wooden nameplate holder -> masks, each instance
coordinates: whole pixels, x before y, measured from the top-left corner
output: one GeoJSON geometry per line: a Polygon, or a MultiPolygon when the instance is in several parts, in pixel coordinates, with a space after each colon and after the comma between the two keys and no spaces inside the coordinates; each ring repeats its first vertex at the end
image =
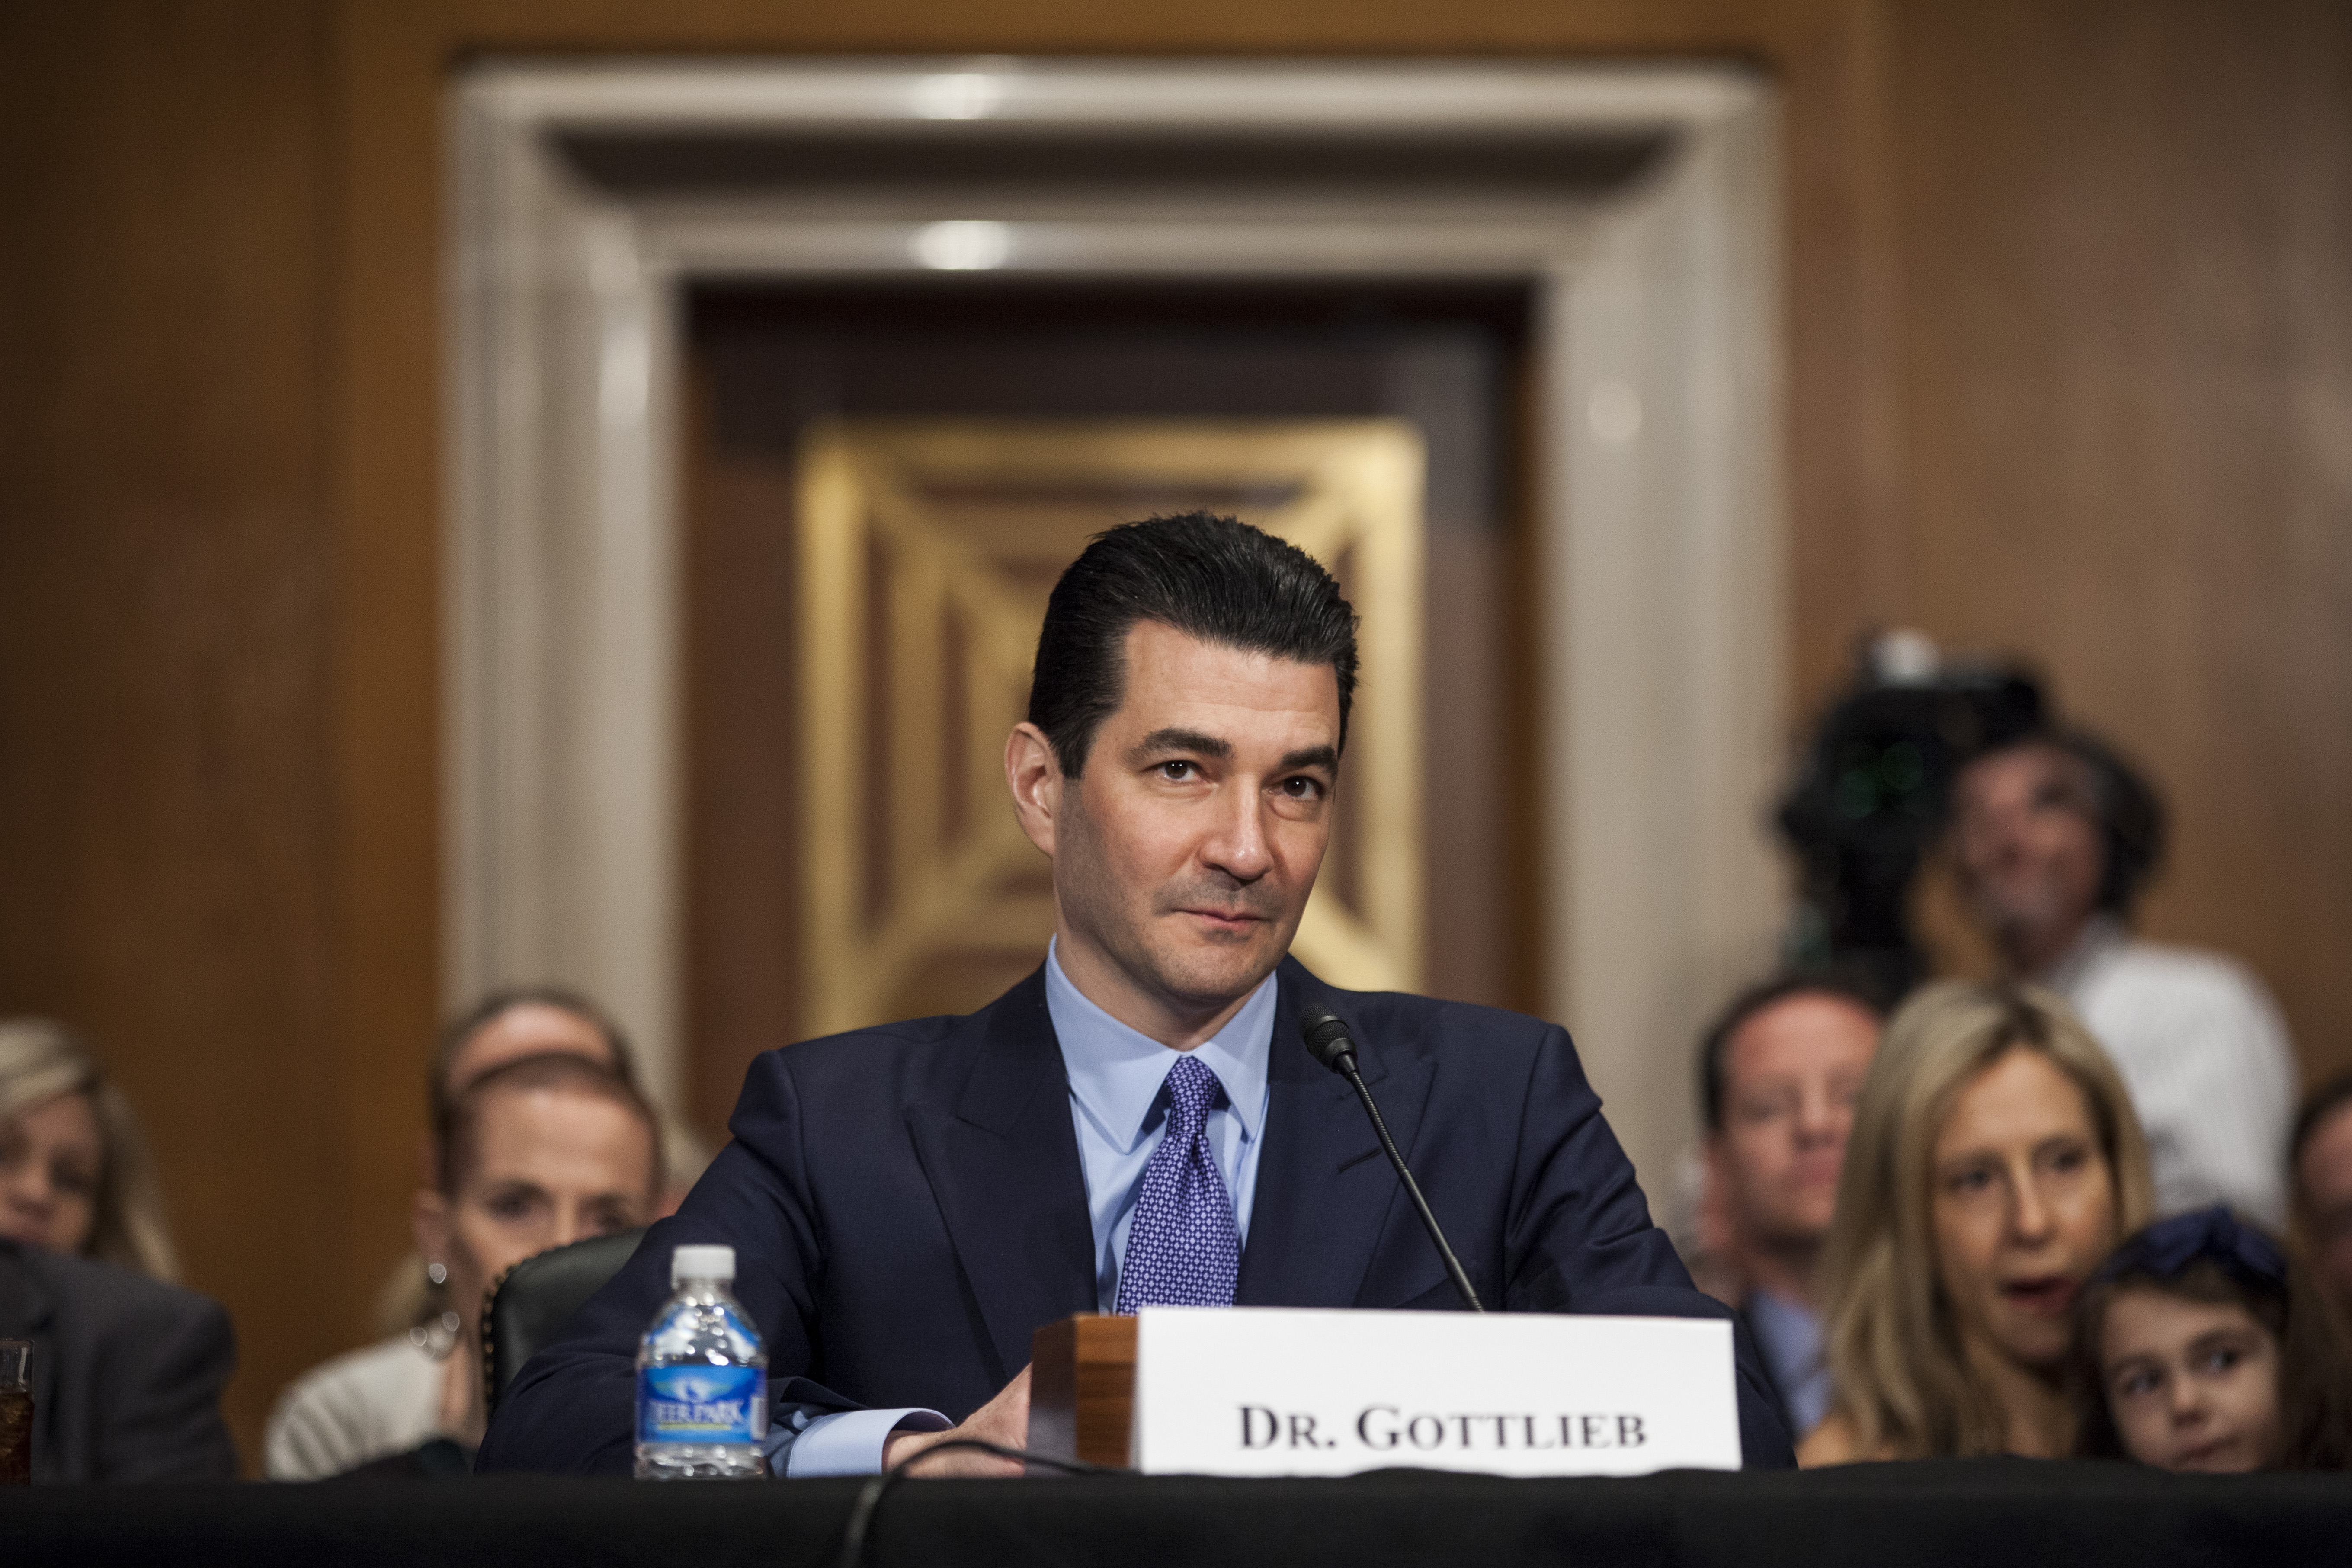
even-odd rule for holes
{"type": "Polygon", "coordinates": [[[1127,1468],[1130,1462],[1130,1433],[1136,1368],[1137,1321],[1134,1317],[1080,1313],[1038,1329],[1034,1332],[1027,1446],[1034,1452],[1112,1468],[1127,1468]]]}
{"type": "Polygon", "coordinates": [[[1238,1476],[1339,1476],[1401,1465],[1507,1476],[1637,1475],[1675,1468],[1738,1470],[1742,1461],[1731,1324],[1717,1319],[1236,1308],[1228,1310],[1154,1312],[1150,1365],[1140,1361],[1139,1318],[1083,1314],[1039,1328],[1033,1333],[1027,1447],[1044,1457],[1151,1473],[1238,1476]]]}

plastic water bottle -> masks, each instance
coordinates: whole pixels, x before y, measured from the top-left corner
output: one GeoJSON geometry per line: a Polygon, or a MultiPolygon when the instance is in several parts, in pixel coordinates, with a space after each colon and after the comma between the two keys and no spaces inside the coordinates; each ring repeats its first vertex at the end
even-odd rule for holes
{"type": "Polygon", "coordinates": [[[641,1341],[637,1364],[637,1436],[635,1474],[640,1479],[740,1479],[765,1478],[769,1473],[760,1446],[767,1432],[766,1356],[761,1340],[728,1289],[736,1275],[732,1247],[688,1245],[675,1248],[671,1272],[674,1292],[641,1341]]]}

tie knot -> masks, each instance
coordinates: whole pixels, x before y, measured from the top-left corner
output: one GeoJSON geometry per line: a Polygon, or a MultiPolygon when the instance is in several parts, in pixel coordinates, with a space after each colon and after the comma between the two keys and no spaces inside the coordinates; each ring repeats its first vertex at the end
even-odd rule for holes
{"type": "Polygon", "coordinates": [[[1196,1125],[1213,1106],[1223,1087],[1213,1069],[1189,1054],[1181,1057],[1169,1072],[1166,1079],[1171,1098],[1171,1121],[1196,1125]]]}

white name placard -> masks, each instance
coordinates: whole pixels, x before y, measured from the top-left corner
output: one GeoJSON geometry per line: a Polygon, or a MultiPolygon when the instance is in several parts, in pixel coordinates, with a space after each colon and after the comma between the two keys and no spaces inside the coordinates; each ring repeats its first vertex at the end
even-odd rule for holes
{"type": "Polygon", "coordinates": [[[1730,1324],[1723,1320],[1265,1309],[1150,1309],[1139,1315],[1132,1441],[1134,1466],[1144,1472],[1265,1476],[1330,1476],[1399,1466],[1518,1475],[1633,1475],[1675,1468],[1737,1469],[1741,1462],[1730,1324]]]}

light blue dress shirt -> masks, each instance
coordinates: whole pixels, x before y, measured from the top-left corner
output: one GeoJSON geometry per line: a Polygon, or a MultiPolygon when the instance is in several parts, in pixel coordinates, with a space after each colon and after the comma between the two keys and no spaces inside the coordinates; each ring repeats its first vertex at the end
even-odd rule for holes
{"type": "MultiPolygon", "coordinates": [[[[1165,1079],[1181,1054],[1117,1020],[1077,990],[1061,968],[1055,947],[1049,944],[1045,978],[1048,1013],[1064,1058],[1091,1225],[1099,1310],[1111,1311],[1141,1177],[1163,1134],[1168,1109],[1165,1079]]],[[[1189,1053],[1216,1074],[1224,1092],[1204,1127],[1234,1208],[1236,1236],[1245,1245],[1268,1104],[1268,1070],[1278,982],[1269,975],[1219,1032],[1189,1053]]],[[[786,1440],[784,1474],[793,1477],[875,1473],[888,1437],[898,1430],[940,1431],[952,1425],[938,1411],[885,1408],[788,1419],[798,1433],[776,1432],[771,1451],[786,1440]]]]}
{"type": "Polygon", "coordinates": [[[1823,1358],[1820,1319],[1810,1308],[1759,1288],[1748,1296],[1746,1313],[1775,1384],[1783,1394],[1795,1436],[1801,1439],[1825,1417],[1832,1395],[1832,1380],[1823,1358]]]}
{"type": "MultiPolygon", "coordinates": [[[[1046,1001],[1069,1079],[1074,1125],[1084,1171],[1094,1243],[1099,1310],[1112,1310],[1140,1181],[1164,1131],[1168,1105],[1165,1080],[1181,1054],[1117,1020],[1076,990],[1049,946],[1045,977],[1046,1001]]],[[[1269,975],[1216,1035],[1189,1053],[1214,1073],[1225,1091],[1203,1127],[1233,1206],[1237,1238],[1245,1245],[1269,1098],[1267,1074],[1277,983],[1269,975]]]]}

